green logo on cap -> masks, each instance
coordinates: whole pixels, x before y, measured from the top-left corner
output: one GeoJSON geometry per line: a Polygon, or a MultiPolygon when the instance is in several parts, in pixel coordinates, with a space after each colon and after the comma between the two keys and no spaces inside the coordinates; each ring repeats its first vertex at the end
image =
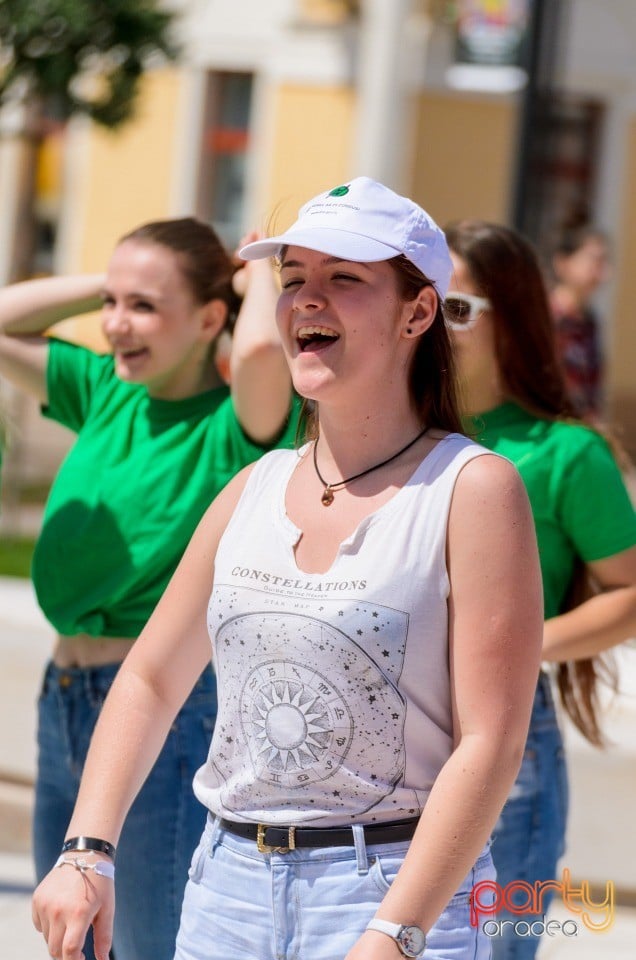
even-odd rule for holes
{"type": "Polygon", "coordinates": [[[328,195],[331,196],[338,197],[345,196],[349,191],[349,186],[345,185],[341,185],[331,190],[328,195]]]}

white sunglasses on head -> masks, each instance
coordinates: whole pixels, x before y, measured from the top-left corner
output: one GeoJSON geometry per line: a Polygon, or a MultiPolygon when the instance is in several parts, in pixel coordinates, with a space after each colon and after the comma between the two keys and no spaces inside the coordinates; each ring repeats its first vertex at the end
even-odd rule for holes
{"type": "Polygon", "coordinates": [[[467,330],[474,327],[481,314],[490,308],[490,301],[486,298],[459,292],[453,292],[447,294],[443,302],[443,310],[448,328],[455,330],[467,330]]]}

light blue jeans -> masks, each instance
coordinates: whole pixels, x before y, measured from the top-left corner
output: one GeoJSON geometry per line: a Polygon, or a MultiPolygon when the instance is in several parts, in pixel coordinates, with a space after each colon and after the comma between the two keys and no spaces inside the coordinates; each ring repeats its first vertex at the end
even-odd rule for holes
{"type": "MultiPolygon", "coordinates": [[[[286,854],[260,854],[254,841],[238,837],[221,829],[214,818],[210,818],[193,859],[185,895],[175,960],[342,960],[362,933],[392,883],[408,848],[408,842],[365,846],[363,829],[356,826],[356,847],[299,848],[286,854]]],[[[470,925],[469,895],[474,883],[495,878],[490,852],[486,848],[428,935],[425,960],[489,960],[490,942],[479,929],[470,925]]]]}
{"type": "MultiPolygon", "coordinates": [[[[175,722],[159,758],[130,811],[118,845],[116,884],[117,899],[114,936],[115,960],[172,960],[189,864],[205,823],[206,811],[192,793],[192,778],[206,758],[216,714],[216,684],[211,668],[202,675],[175,722]]],[[[38,880],[50,870],[58,856],[73,809],[89,742],[103,703],[119,666],[62,670],[49,663],[39,698],[38,763],[34,820],[34,850],[38,880]]],[[[94,960],[90,932],[85,960],[94,960]]]]}
{"type": "MultiPolygon", "coordinates": [[[[525,881],[533,885],[537,880],[557,879],[557,864],[564,851],[568,798],[567,776],[562,738],[558,725],[549,679],[545,673],[541,673],[534,701],[527,744],[519,774],[493,833],[492,853],[497,873],[497,883],[503,887],[515,880],[525,881]]],[[[519,929],[525,931],[523,936],[518,935],[511,924],[505,924],[502,935],[492,939],[493,960],[533,960],[540,943],[540,937],[526,936],[527,926],[524,922],[519,929]]],[[[536,914],[516,914],[503,911],[496,914],[495,920],[525,921],[529,924],[542,918],[536,914]]],[[[543,906],[548,907],[551,897],[548,893],[543,898],[543,906]]]]}

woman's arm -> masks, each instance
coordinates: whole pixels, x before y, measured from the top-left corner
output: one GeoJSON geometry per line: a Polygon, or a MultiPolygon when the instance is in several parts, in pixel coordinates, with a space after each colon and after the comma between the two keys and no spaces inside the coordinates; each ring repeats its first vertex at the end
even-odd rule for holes
{"type": "MultiPolygon", "coordinates": [[[[182,560],[152,616],[118,672],[95,729],[83,773],[78,799],[66,836],[94,836],[116,845],[128,810],[156,760],[175,717],[206,664],[212,659],[206,624],[206,611],[212,587],[215,554],[218,543],[250,472],[249,466],[230,482],[212,504],[194,534],[182,560]]],[[[90,875],[90,884],[71,866],[53,869],[38,887],[33,898],[33,924],[44,934],[51,955],[68,960],[79,960],[88,926],[93,923],[97,955],[106,960],[111,943],[114,896],[112,880],[90,875]]]]}
{"type": "MultiPolygon", "coordinates": [[[[276,439],[283,427],[290,410],[291,398],[291,378],[276,326],[275,313],[279,290],[275,275],[268,260],[249,261],[235,276],[235,285],[244,298],[234,330],[230,362],[230,384],[236,413],[245,432],[252,440],[264,445],[276,439]]],[[[254,232],[243,239],[241,246],[259,237],[254,232]]]]}
{"type": "Polygon", "coordinates": [[[544,628],[543,659],[557,662],[592,657],[636,635],[636,546],[610,557],[588,564],[586,568],[601,591],[572,610],[546,621],[544,628]]]}
{"type": "MultiPolygon", "coordinates": [[[[522,758],[539,667],[542,626],[542,590],[533,522],[523,484],[512,466],[501,458],[482,456],[468,463],[458,478],[449,520],[448,563],[451,585],[449,636],[455,749],[436,778],[405,861],[377,912],[377,917],[397,923],[414,923],[429,930],[482,851],[516,777],[522,758]]],[[[348,955],[346,960],[394,960],[396,946],[383,934],[367,931],[348,955]]]]}
{"type": "Polygon", "coordinates": [[[97,309],[101,306],[100,293],[104,280],[102,274],[67,277],[52,277],[28,281],[7,286],[0,291],[0,373],[21,389],[32,395],[41,403],[47,403],[46,371],[48,347],[42,335],[49,328],[64,319],[97,309]]]}

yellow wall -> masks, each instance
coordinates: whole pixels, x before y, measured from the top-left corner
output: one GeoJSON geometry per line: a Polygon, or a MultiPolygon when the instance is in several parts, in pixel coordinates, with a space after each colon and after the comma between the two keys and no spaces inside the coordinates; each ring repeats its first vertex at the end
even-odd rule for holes
{"type": "MultiPolygon", "coordinates": [[[[78,200],[73,227],[81,241],[72,268],[80,272],[99,272],[104,270],[115,244],[121,235],[146,221],[170,216],[177,130],[180,75],[174,70],[151,71],[143,77],[135,119],[118,130],[111,132],[92,124],[87,134],[88,142],[84,144],[82,167],[76,187],[78,200]]],[[[100,333],[98,314],[67,321],[56,328],[56,333],[96,349],[105,349],[106,345],[100,333]]]]}
{"type": "Polygon", "coordinates": [[[181,79],[178,71],[163,70],[149,72],[143,79],[135,120],[112,133],[92,125],[86,158],[89,175],[83,214],[84,226],[80,269],[89,271],[103,268],[119,236],[145,221],[171,215],[170,205],[172,197],[178,113],[178,99],[181,79]]]}
{"type": "Polygon", "coordinates": [[[344,21],[350,13],[351,4],[344,2],[344,0],[300,0],[299,4],[301,15],[311,22],[320,23],[336,24],[344,21]]]}
{"type": "Polygon", "coordinates": [[[295,85],[282,85],[276,93],[272,144],[271,171],[266,193],[267,202],[266,209],[272,212],[270,222],[266,225],[268,232],[279,231],[285,228],[295,219],[299,206],[310,197],[343,181],[350,170],[355,102],[353,89],[342,86],[330,87],[310,87],[295,85]]]}
{"type": "Polygon", "coordinates": [[[515,144],[517,106],[511,101],[426,93],[419,97],[416,109],[415,156],[411,180],[412,194],[440,224],[467,216],[499,221],[508,220],[515,144]]]}
{"type": "Polygon", "coordinates": [[[636,456],[636,376],[634,370],[636,355],[636,323],[634,319],[634,305],[636,301],[636,273],[633,268],[636,258],[636,119],[632,119],[627,141],[626,176],[622,191],[622,222],[614,243],[617,285],[614,316],[607,319],[611,326],[609,349],[607,359],[607,382],[610,418],[622,430],[622,439],[632,454],[636,456]]]}

